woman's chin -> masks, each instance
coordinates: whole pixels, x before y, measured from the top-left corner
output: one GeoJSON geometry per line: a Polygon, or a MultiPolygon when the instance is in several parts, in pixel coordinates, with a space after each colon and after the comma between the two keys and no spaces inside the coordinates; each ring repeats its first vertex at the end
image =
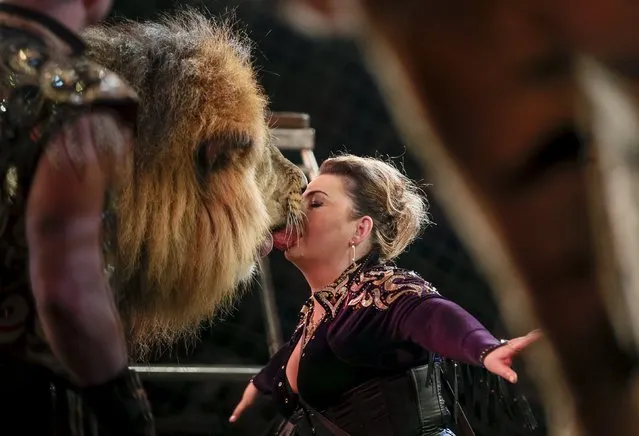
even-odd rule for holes
{"type": "Polygon", "coordinates": [[[292,247],[283,251],[284,255],[284,256],[287,260],[291,261],[296,258],[295,254],[291,251],[295,249],[295,247],[292,247]]]}
{"type": "Polygon", "coordinates": [[[303,257],[302,251],[300,249],[299,245],[294,245],[296,246],[289,247],[288,249],[284,250],[284,255],[286,259],[294,263],[294,261],[302,257],[303,257]]]}

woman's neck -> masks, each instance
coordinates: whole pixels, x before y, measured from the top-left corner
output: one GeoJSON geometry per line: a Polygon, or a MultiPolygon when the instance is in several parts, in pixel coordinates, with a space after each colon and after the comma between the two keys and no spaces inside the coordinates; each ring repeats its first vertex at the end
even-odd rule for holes
{"type": "MultiPolygon", "coordinates": [[[[353,263],[352,259],[345,257],[346,258],[336,259],[331,262],[314,262],[306,268],[300,268],[305,278],[311,289],[311,293],[314,293],[326,287],[336,281],[353,263]]],[[[368,252],[362,256],[357,258],[355,262],[361,262],[364,257],[368,256],[368,252]]]]}
{"type": "Polygon", "coordinates": [[[317,265],[310,271],[304,271],[303,273],[313,293],[322,289],[329,285],[339,278],[346,269],[350,266],[351,262],[349,260],[338,264],[330,264],[317,265]]]}

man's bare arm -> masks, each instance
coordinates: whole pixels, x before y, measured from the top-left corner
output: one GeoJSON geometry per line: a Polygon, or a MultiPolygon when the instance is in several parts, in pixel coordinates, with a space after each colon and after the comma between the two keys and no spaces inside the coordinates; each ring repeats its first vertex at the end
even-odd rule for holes
{"type": "MultiPolygon", "coordinates": [[[[99,161],[94,135],[88,115],[68,126],[47,146],[47,153],[39,163],[29,195],[27,210],[27,237],[29,246],[31,283],[39,315],[46,335],[55,354],[76,377],[81,385],[94,385],[112,379],[127,366],[127,351],[121,325],[104,272],[101,247],[101,215],[110,175],[99,161]]],[[[56,20],[74,32],[79,32],[86,26],[100,20],[110,9],[111,0],[9,0],[3,2],[31,9],[56,20]]]]}
{"type": "MultiPolygon", "coordinates": [[[[48,340],[55,354],[75,376],[80,386],[97,385],[113,378],[127,366],[127,352],[121,324],[107,280],[102,255],[102,229],[101,218],[110,176],[109,166],[115,166],[117,158],[113,156],[98,156],[100,145],[94,143],[96,136],[94,123],[110,121],[105,114],[100,121],[96,115],[86,115],[64,129],[49,145],[38,166],[30,192],[27,209],[27,233],[30,255],[30,276],[39,316],[48,340]]],[[[112,122],[112,130],[119,127],[112,122]]]]}

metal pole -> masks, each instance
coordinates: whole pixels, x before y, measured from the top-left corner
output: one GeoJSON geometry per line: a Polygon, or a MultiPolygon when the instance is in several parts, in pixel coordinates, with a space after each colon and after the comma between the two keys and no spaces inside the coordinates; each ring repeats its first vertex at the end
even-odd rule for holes
{"type": "Polygon", "coordinates": [[[283,344],[281,329],[274,292],[272,285],[272,279],[267,257],[259,260],[260,276],[260,295],[262,303],[263,313],[266,326],[267,340],[267,344],[270,356],[272,356],[280,349],[283,344]]]}
{"type": "Polygon", "coordinates": [[[239,365],[235,366],[217,365],[138,365],[128,367],[137,373],[144,379],[173,379],[181,381],[188,380],[209,380],[217,378],[245,380],[258,373],[262,368],[258,366],[245,366],[239,365]]]}

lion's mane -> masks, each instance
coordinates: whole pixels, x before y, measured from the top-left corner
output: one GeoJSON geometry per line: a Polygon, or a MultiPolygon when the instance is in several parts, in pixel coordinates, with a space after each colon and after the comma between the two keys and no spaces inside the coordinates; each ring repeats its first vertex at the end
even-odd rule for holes
{"type": "Polygon", "coordinates": [[[115,217],[115,243],[111,254],[112,279],[128,334],[138,356],[142,355],[153,345],[171,344],[178,338],[189,336],[218,309],[228,306],[243,282],[250,278],[258,247],[272,228],[302,217],[300,192],[305,184],[305,177],[270,144],[265,117],[266,99],[257,82],[251,62],[250,43],[226,21],[214,21],[192,9],[154,22],[137,23],[132,21],[96,26],[85,33],[90,57],[127,79],[141,98],[130,168],[125,169],[124,183],[112,207],[115,217]]]}

